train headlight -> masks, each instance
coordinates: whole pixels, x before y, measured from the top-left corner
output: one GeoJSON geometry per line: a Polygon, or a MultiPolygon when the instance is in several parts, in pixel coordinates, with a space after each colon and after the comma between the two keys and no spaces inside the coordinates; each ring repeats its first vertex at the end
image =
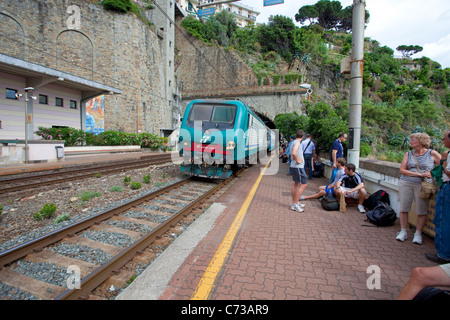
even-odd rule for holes
{"type": "Polygon", "coordinates": [[[231,150],[235,149],[236,145],[234,141],[229,141],[227,145],[226,150],[231,150]]]}

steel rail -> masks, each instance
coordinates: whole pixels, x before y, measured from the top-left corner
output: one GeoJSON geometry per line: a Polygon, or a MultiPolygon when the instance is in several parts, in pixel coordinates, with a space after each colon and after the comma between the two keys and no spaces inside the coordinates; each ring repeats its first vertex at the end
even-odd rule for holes
{"type": "Polygon", "coordinates": [[[113,274],[119,272],[120,268],[132,259],[137,254],[141,252],[158,238],[162,236],[165,232],[175,225],[194,208],[205,199],[222,187],[222,186],[230,180],[227,179],[213,188],[197,199],[192,202],[174,215],[157,228],[149,233],[129,247],[125,249],[109,261],[104,265],[100,267],[91,274],[83,279],[80,284],[80,289],[70,289],[55,299],[60,300],[64,300],[87,299],[90,293],[113,274]]]}
{"type": "Polygon", "coordinates": [[[21,258],[34,251],[40,251],[45,247],[66,237],[70,237],[81,231],[90,227],[95,224],[100,222],[120,213],[167,192],[167,191],[185,184],[192,179],[188,178],[172,184],[149,194],[133,199],[125,203],[107,210],[103,211],[92,216],[88,217],[68,226],[54,231],[24,243],[11,248],[0,253],[0,269],[4,266],[16,260],[21,258]]]}
{"type": "Polygon", "coordinates": [[[36,174],[34,175],[29,175],[11,178],[0,178],[0,183],[10,183],[24,180],[28,181],[32,179],[44,178],[50,176],[66,175],[71,174],[82,173],[88,170],[101,170],[107,168],[115,168],[119,166],[125,166],[130,164],[138,166],[141,164],[149,163],[151,164],[153,160],[170,160],[172,155],[162,154],[164,155],[146,156],[142,156],[138,159],[129,159],[114,161],[108,161],[112,164],[108,164],[102,163],[101,165],[95,164],[86,164],[83,169],[77,169],[51,168],[48,170],[58,170],[57,172],[36,174]]]}
{"type": "MultiPolygon", "coordinates": [[[[24,185],[16,186],[12,187],[0,188],[0,194],[17,191],[25,189],[35,188],[41,186],[50,184],[55,184],[61,182],[65,182],[69,180],[76,180],[92,176],[92,172],[86,174],[86,170],[98,170],[97,173],[110,173],[115,172],[124,168],[128,169],[132,169],[144,166],[144,165],[157,164],[165,163],[170,157],[168,159],[164,158],[153,159],[149,161],[141,161],[135,164],[131,163],[131,166],[129,163],[117,164],[104,167],[97,167],[80,170],[75,170],[56,173],[45,174],[37,176],[29,177],[28,180],[32,178],[42,178],[46,176],[65,175],[65,177],[58,178],[50,180],[37,182],[30,182],[24,185]],[[71,176],[66,176],[72,173],[76,173],[79,172],[82,174],[71,176]]],[[[10,180],[17,181],[26,179],[28,178],[18,178],[18,180],[10,179],[10,180]]],[[[5,183],[5,181],[0,181],[0,183],[5,183]]]]}

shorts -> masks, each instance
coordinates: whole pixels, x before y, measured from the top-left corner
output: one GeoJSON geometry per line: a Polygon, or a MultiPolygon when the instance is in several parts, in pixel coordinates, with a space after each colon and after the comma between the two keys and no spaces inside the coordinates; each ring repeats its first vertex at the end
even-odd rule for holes
{"type": "Polygon", "coordinates": [[[399,180],[399,189],[400,211],[403,212],[410,212],[413,199],[415,203],[415,211],[417,215],[425,215],[428,213],[428,209],[429,203],[428,199],[421,199],[419,195],[420,195],[421,184],[408,182],[407,181],[399,180]]]}
{"type": "Polygon", "coordinates": [[[293,181],[296,183],[301,184],[306,184],[307,182],[307,176],[305,171],[304,168],[295,168],[291,167],[293,181]]]}
{"type": "Polygon", "coordinates": [[[450,279],[450,263],[446,263],[448,264],[443,264],[439,265],[447,275],[450,279]]]}
{"type": "Polygon", "coordinates": [[[331,185],[328,185],[326,186],[324,191],[325,191],[327,196],[334,196],[335,194],[334,187],[328,187],[331,185]]]}
{"type": "MultiPolygon", "coordinates": [[[[356,191],[355,191],[345,195],[346,199],[347,198],[359,199],[359,192],[357,192],[360,190],[358,190],[356,191]]],[[[350,188],[342,187],[342,186],[340,187],[342,192],[344,192],[352,190],[354,188],[350,188]]]]}

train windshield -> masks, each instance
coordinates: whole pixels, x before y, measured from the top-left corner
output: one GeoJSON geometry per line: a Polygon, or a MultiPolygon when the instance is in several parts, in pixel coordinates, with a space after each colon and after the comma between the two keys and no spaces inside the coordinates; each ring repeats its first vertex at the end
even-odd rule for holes
{"type": "Polygon", "coordinates": [[[236,105],[220,104],[195,104],[192,108],[188,117],[187,126],[194,127],[194,121],[202,121],[202,125],[204,130],[211,128],[224,129],[233,128],[237,109],[236,105]]]}

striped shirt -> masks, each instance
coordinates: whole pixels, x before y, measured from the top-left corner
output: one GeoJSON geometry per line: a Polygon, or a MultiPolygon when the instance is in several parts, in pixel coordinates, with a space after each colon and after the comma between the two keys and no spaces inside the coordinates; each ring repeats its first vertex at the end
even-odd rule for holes
{"type": "MultiPolygon", "coordinates": [[[[424,154],[420,156],[416,156],[417,162],[419,166],[421,174],[422,173],[432,170],[434,167],[434,161],[431,155],[431,149],[428,149],[424,154]]],[[[408,151],[408,159],[406,169],[413,172],[418,172],[417,166],[413,155],[413,151],[408,151]]],[[[399,179],[407,182],[421,184],[423,178],[419,177],[407,176],[402,174],[399,179]]]]}
{"type": "Polygon", "coordinates": [[[342,175],[339,181],[342,183],[341,186],[352,189],[356,188],[359,184],[364,182],[361,176],[356,171],[353,176],[350,176],[346,174],[342,175]]]}

